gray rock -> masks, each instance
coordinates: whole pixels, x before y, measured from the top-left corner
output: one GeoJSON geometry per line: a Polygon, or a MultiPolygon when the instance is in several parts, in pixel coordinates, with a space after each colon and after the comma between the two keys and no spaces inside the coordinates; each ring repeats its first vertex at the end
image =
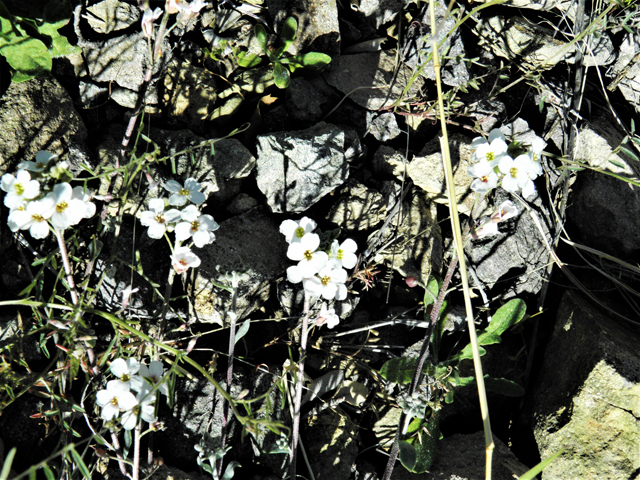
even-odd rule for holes
{"type": "Polygon", "coordinates": [[[379,115],[371,112],[367,112],[368,133],[372,134],[379,142],[386,142],[392,140],[398,137],[402,132],[399,128],[394,114],[390,112],[383,113],[379,115]]]}
{"type": "Polygon", "coordinates": [[[257,185],[267,198],[267,202],[274,212],[301,212],[306,210],[346,180],[349,173],[348,166],[345,156],[345,132],[336,126],[322,122],[312,127],[302,131],[276,133],[258,137],[257,185]]]}
{"type": "Polygon", "coordinates": [[[586,245],[617,256],[625,257],[637,252],[640,247],[640,190],[612,177],[597,172],[585,171],[580,173],[574,185],[570,204],[567,210],[567,217],[577,229],[581,240],[586,245]]]}
{"type": "Polygon", "coordinates": [[[39,150],[47,150],[52,153],[58,154],[61,160],[67,160],[74,172],[79,171],[79,162],[84,161],[90,162],[85,144],[87,133],[85,125],[73,106],[72,100],[65,89],[53,78],[35,78],[21,83],[12,83],[4,94],[0,110],[0,175],[9,171],[19,162],[25,160],[32,161],[39,150]],[[68,156],[71,146],[79,156],[68,156]]]}
{"type": "Polygon", "coordinates": [[[613,77],[615,83],[617,81],[618,88],[628,102],[633,105],[637,113],[640,113],[640,62],[637,61],[636,56],[640,50],[637,34],[626,33],[618,51],[618,58],[612,70],[608,76],[613,77]]]}
{"type": "Polygon", "coordinates": [[[80,80],[79,85],[80,101],[84,107],[90,107],[96,103],[100,101],[104,101],[108,98],[109,94],[109,89],[105,87],[100,87],[92,83],[90,83],[80,80]]]}
{"type": "Polygon", "coordinates": [[[371,229],[383,222],[387,213],[386,208],[386,203],[382,195],[374,190],[370,189],[351,178],[345,187],[340,190],[338,199],[334,204],[326,218],[331,222],[346,230],[355,231],[362,231],[371,229]]]}
{"type": "Polygon", "coordinates": [[[201,259],[201,263],[192,292],[195,297],[192,312],[197,321],[222,325],[228,325],[229,320],[227,315],[231,308],[231,295],[227,291],[215,286],[214,283],[229,284],[224,275],[233,271],[247,274],[246,278],[240,281],[236,309],[239,321],[261,306],[269,298],[271,282],[283,274],[290,263],[286,255],[287,248],[285,239],[279,231],[279,225],[268,216],[265,207],[257,207],[241,215],[221,223],[220,228],[215,232],[216,240],[211,244],[195,251],[201,259]]]}
{"type": "Polygon", "coordinates": [[[308,81],[300,77],[292,78],[290,86],[285,90],[286,108],[291,119],[297,122],[306,122],[310,124],[319,120],[322,115],[321,104],[328,100],[317,88],[308,81]]]}
{"type": "Polygon", "coordinates": [[[141,19],[142,13],[140,9],[134,6],[118,0],[105,0],[87,8],[86,19],[89,24],[97,33],[106,34],[127,28],[141,19]]]}
{"type": "Polygon", "coordinates": [[[549,254],[545,241],[551,245],[552,241],[549,226],[551,222],[550,214],[542,204],[540,197],[536,196],[529,204],[538,219],[542,232],[537,227],[530,215],[521,204],[502,189],[497,189],[494,196],[494,205],[498,205],[507,200],[512,200],[520,212],[510,223],[500,225],[501,234],[469,243],[465,249],[470,265],[474,267],[476,275],[486,290],[489,300],[513,298],[525,294],[535,295],[541,290],[544,280],[542,274],[549,261],[549,254]]]}
{"type": "Polygon", "coordinates": [[[384,175],[397,177],[401,181],[408,164],[405,153],[396,150],[389,146],[381,145],[374,155],[372,165],[374,172],[384,175]]]}
{"type": "Polygon", "coordinates": [[[352,8],[367,19],[371,25],[372,30],[376,30],[383,26],[395,21],[398,14],[405,7],[405,3],[401,0],[361,0],[358,2],[351,2],[356,6],[352,8]]]}
{"type": "Polygon", "coordinates": [[[278,34],[286,17],[295,16],[298,22],[298,29],[295,41],[287,52],[294,55],[311,51],[324,53],[334,58],[340,55],[340,33],[336,0],[268,0],[267,4],[278,34]]]}
{"type": "MultiPolygon", "coordinates": [[[[370,110],[380,110],[393,104],[401,95],[413,73],[413,69],[403,63],[396,77],[396,50],[385,50],[383,51],[340,56],[332,62],[329,69],[324,75],[325,80],[344,94],[350,94],[349,98],[359,105],[370,110]]],[[[408,96],[418,95],[420,87],[424,81],[419,77],[409,89],[408,96]]]]}
{"type": "Polygon", "coordinates": [[[567,451],[546,467],[542,475],[545,480],[564,480],[570,478],[593,478],[622,479],[633,478],[640,465],[637,453],[640,449],[640,431],[637,420],[640,415],[640,360],[637,346],[640,339],[637,332],[630,331],[600,313],[581,297],[573,293],[566,293],[561,302],[553,334],[547,342],[538,377],[527,403],[534,420],[534,434],[542,458],[547,458],[566,447],[567,451]]]}

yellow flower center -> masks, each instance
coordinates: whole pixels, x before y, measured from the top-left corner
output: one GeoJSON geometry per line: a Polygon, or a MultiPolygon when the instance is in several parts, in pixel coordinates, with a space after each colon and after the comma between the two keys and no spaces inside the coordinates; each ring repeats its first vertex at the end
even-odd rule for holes
{"type": "Polygon", "coordinates": [[[337,259],[341,260],[343,259],[344,253],[342,249],[339,249],[337,254],[336,257],[337,259]]]}
{"type": "Polygon", "coordinates": [[[180,195],[187,196],[190,194],[190,191],[187,189],[184,188],[179,191],[179,193],[180,195]]]}
{"type": "Polygon", "coordinates": [[[480,177],[480,180],[485,183],[487,183],[489,178],[486,174],[485,176],[480,177]]]}
{"type": "Polygon", "coordinates": [[[118,406],[118,399],[117,397],[113,397],[111,400],[111,404],[114,406],[118,406]]]}
{"type": "Polygon", "coordinates": [[[321,283],[325,286],[329,284],[331,279],[330,277],[326,276],[321,278],[321,283]]]}
{"type": "Polygon", "coordinates": [[[181,265],[186,267],[187,265],[187,261],[184,259],[180,259],[178,263],[181,265]]]}
{"type": "Polygon", "coordinates": [[[295,231],[295,235],[297,238],[301,238],[304,236],[305,232],[303,228],[301,227],[297,227],[295,231]]]}
{"type": "Polygon", "coordinates": [[[487,153],[486,156],[487,161],[493,161],[495,159],[495,155],[493,151],[492,153],[491,151],[487,153]]]}
{"type": "Polygon", "coordinates": [[[123,374],[121,379],[123,382],[127,382],[130,381],[130,375],[126,373],[124,374],[123,374]]]}
{"type": "Polygon", "coordinates": [[[155,218],[155,221],[160,224],[164,224],[165,222],[165,220],[161,214],[157,214],[155,218]]]}
{"type": "Polygon", "coordinates": [[[195,221],[191,222],[191,231],[193,232],[197,232],[199,228],[200,223],[198,221],[195,221]]]}
{"type": "Polygon", "coordinates": [[[16,183],[15,186],[15,190],[18,195],[22,195],[24,192],[24,186],[20,183],[16,183]]]}
{"type": "Polygon", "coordinates": [[[67,202],[63,201],[56,205],[56,210],[59,214],[60,213],[64,212],[68,206],[67,202]]]}
{"type": "Polygon", "coordinates": [[[516,167],[512,167],[509,172],[512,177],[515,178],[517,177],[518,173],[518,169],[516,167]]]}
{"type": "Polygon", "coordinates": [[[31,218],[32,218],[32,220],[36,222],[40,222],[44,221],[44,217],[38,214],[33,214],[31,218]]]}
{"type": "Polygon", "coordinates": [[[306,250],[303,255],[306,260],[309,261],[313,258],[313,252],[310,251],[310,250],[306,250]]]}

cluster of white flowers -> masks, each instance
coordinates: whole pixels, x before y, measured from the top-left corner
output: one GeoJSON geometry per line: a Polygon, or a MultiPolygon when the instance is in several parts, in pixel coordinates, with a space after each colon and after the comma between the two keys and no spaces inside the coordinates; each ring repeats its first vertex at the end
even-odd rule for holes
{"type": "Polygon", "coordinates": [[[60,172],[66,172],[67,164],[63,162],[50,167],[50,164],[57,160],[57,156],[45,151],[39,151],[35,157],[35,161],[25,161],[20,163],[16,175],[4,174],[0,180],[0,188],[5,192],[4,205],[10,209],[8,224],[12,232],[20,230],[28,230],[34,239],[43,239],[48,236],[50,223],[55,229],[64,230],[79,223],[83,219],[92,217],[96,210],[95,204],[89,201],[90,197],[82,186],[71,187],[69,183],[63,182],[55,184],[52,188],[47,187],[52,183],[46,181],[61,177],[60,172]]]}
{"type": "Polygon", "coordinates": [[[157,422],[154,403],[157,397],[156,391],[168,397],[169,392],[167,383],[164,377],[164,369],[160,361],[152,361],[148,367],[133,358],[127,359],[117,358],[110,364],[110,371],[118,379],[108,381],[106,389],[98,391],[96,395],[96,403],[101,409],[101,416],[104,420],[109,421],[119,418],[121,424],[127,431],[135,428],[139,421],[143,420],[151,424],[157,422]],[[135,396],[131,391],[137,392],[135,396]]]}
{"type": "Polygon", "coordinates": [[[479,193],[486,193],[500,184],[506,190],[513,193],[522,192],[522,196],[526,198],[536,193],[533,181],[542,173],[541,154],[546,143],[537,136],[528,150],[513,159],[508,153],[509,148],[504,134],[499,129],[493,129],[490,133],[488,139],[479,136],[473,140],[472,146],[475,150],[472,157],[472,164],[468,170],[468,174],[476,179],[472,182],[471,189],[479,193]]]}
{"type": "Polygon", "coordinates": [[[170,180],[165,184],[165,188],[170,194],[168,199],[156,198],[149,202],[149,210],[142,212],[140,219],[142,225],[149,227],[147,233],[150,238],[157,239],[162,238],[166,232],[174,231],[178,245],[174,250],[172,257],[172,265],[178,274],[183,273],[190,268],[197,268],[200,264],[200,259],[187,246],[179,246],[183,242],[191,239],[196,247],[201,248],[215,240],[214,231],[220,228],[211,215],[201,213],[197,206],[205,202],[205,195],[201,192],[202,184],[192,178],[188,178],[183,186],[175,180],[170,180]],[[165,211],[166,206],[172,207],[165,211]]]}
{"type": "MultiPolygon", "coordinates": [[[[178,13],[178,22],[185,23],[193,18],[208,4],[202,0],[194,0],[189,3],[183,0],[166,0],[165,7],[165,11],[170,14],[178,13]]],[[[158,7],[153,10],[149,7],[149,2],[147,0],[142,2],[141,8],[144,12],[142,20],[142,28],[146,37],[153,38],[153,22],[163,14],[162,10],[158,7]]]]}
{"type": "MultiPolygon", "coordinates": [[[[345,269],[353,268],[357,262],[357,244],[350,238],[340,244],[338,240],[334,240],[327,251],[319,250],[320,244],[320,236],[313,232],[317,226],[316,222],[304,216],[300,221],[286,220],[280,225],[280,232],[284,234],[289,245],[287,255],[290,259],[299,262],[287,269],[287,278],[292,283],[302,283],[306,294],[311,298],[322,298],[326,300],[344,300],[347,295],[347,289],[345,285],[348,275],[345,269]]],[[[333,308],[329,310],[323,302],[321,311],[316,323],[320,325],[325,324],[331,329],[340,321],[333,308]]]]}

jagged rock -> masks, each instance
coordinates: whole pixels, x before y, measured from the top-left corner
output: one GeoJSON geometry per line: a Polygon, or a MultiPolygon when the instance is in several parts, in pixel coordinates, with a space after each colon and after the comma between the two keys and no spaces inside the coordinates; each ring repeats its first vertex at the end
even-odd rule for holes
{"type": "Polygon", "coordinates": [[[294,16],[298,22],[298,30],[295,40],[287,52],[294,55],[311,51],[324,53],[335,59],[340,53],[340,33],[336,0],[268,0],[268,10],[276,27],[276,33],[280,33],[281,26],[287,17],[294,16]]]}
{"type": "Polygon", "coordinates": [[[0,106],[0,175],[8,172],[19,162],[24,160],[32,161],[39,150],[46,150],[59,156],[61,160],[67,160],[72,170],[76,172],[80,169],[79,164],[83,162],[91,164],[90,158],[85,146],[87,132],[83,121],[74,108],[73,103],[66,90],[53,78],[36,78],[20,83],[12,83],[4,94],[0,106]]]}
{"type": "Polygon", "coordinates": [[[339,197],[327,216],[328,220],[342,228],[353,231],[359,231],[368,230],[378,225],[384,221],[386,214],[386,204],[381,194],[352,179],[350,179],[345,187],[339,193],[339,197]]]}
{"type": "Polygon", "coordinates": [[[368,125],[367,132],[372,134],[379,142],[386,142],[397,138],[402,132],[398,127],[395,115],[393,113],[389,112],[378,114],[371,112],[367,112],[367,121],[368,125]]]}
{"type": "Polygon", "coordinates": [[[105,0],[87,8],[86,20],[96,33],[106,34],[127,28],[141,19],[142,13],[140,9],[134,6],[118,0],[105,0]]]}
{"type": "Polygon", "coordinates": [[[192,313],[198,322],[228,325],[228,313],[231,309],[231,294],[213,284],[230,284],[224,275],[234,271],[248,275],[240,281],[236,305],[236,312],[239,321],[261,306],[269,297],[270,283],[282,274],[290,264],[286,254],[287,248],[285,239],[279,231],[279,224],[268,216],[265,207],[257,207],[241,215],[222,222],[219,229],[215,231],[216,239],[212,244],[196,251],[202,262],[197,274],[192,293],[195,296],[192,313]]]}
{"type": "Polygon", "coordinates": [[[396,20],[397,16],[406,5],[400,0],[361,0],[350,2],[352,10],[358,12],[358,17],[362,16],[371,24],[370,29],[375,30],[396,20]]]}
{"type": "Polygon", "coordinates": [[[372,163],[372,168],[376,173],[388,176],[394,176],[401,180],[408,164],[405,153],[398,151],[389,146],[381,145],[374,155],[372,163]]]}
{"type": "MultiPolygon", "coordinates": [[[[640,113],[640,63],[637,59],[640,49],[637,34],[627,33],[620,45],[617,60],[612,70],[608,75],[613,78],[624,97],[635,109],[637,113],[640,113]]],[[[615,84],[612,84],[608,88],[610,91],[615,84]]]]}
{"type": "Polygon", "coordinates": [[[266,195],[268,204],[274,212],[303,212],[346,180],[349,174],[347,160],[345,156],[345,132],[336,126],[321,122],[310,129],[292,132],[281,132],[258,137],[258,153],[256,178],[259,189],[266,195]]]}
{"type": "MultiPolygon", "coordinates": [[[[332,62],[329,69],[324,75],[325,81],[345,94],[350,94],[349,98],[359,105],[369,110],[380,110],[393,104],[401,95],[413,73],[413,69],[403,64],[396,78],[396,50],[383,50],[383,51],[340,56],[332,62]],[[351,93],[355,89],[361,87],[370,87],[360,89],[351,93]],[[395,78],[395,82],[391,81],[395,78]]],[[[413,83],[408,92],[409,96],[418,95],[423,80],[419,77],[413,83]]]]}
{"type": "Polygon", "coordinates": [[[543,473],[543,480],[564,480],[568,478],[632,478],[640,467],[640,460],[637,453],[640,449],[640,433],[638,422],[640,415],[640,360],[637,346],[640,339],[637,331],[631,331],[599,312],[579,295],[570,292],[565,294],[560,305],[554,330],[546,344],[538,378],[533,387],[532,394],[527,397],[528,409],[533,416],[534,434],[542,458],[547,458],[565,448],[566,452],[547,466],[543,473]]]}

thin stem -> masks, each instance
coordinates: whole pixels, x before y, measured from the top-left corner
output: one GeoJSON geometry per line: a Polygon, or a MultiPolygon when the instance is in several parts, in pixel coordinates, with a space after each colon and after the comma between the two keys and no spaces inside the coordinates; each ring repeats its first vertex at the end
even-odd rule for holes
{"type": "Polygon", "coordinates": [[[63,230],[55,229],[54,230],[59,247],[64,269],[69,287],[72,302],[75,307],[78,303],[78,296],[74,281],[64,238],[64,234],[63,230]]]}
{"type": "Polygon", "coordinates": [[[134,447],[133,470],[133,475],[132,480],[139,480],[140,458],[140,434],[141,426],[139,422],[135,427],[134,434],[134,447]]]}
{"type": "Polygon", "coordinates": [[[309,296],[305,292],[304,309],[304,314],[302,320],[300,343],[300,358],[298,364],[298,372],[296,386],[296,392],[294,406],[294,414],[292,430],[291,462],[290,467],[290,480],[296,480],[296,472],[297,450],[299,434],[300,412],[301,408],[302,392],[304,381],[304,367],[306,355],[306,347],[308,332],[308,322],[310,306],[309,296]]]}
{"type": "Polygon", "coordinates": [[[111,432],[112,443],[116,454],[119,467],[122,474],[127,478],[131,478],[131,475],[126,471],[126,467],[122,456],[120,452],[120,445],[118,437],[115,432],[111,432]]]}

